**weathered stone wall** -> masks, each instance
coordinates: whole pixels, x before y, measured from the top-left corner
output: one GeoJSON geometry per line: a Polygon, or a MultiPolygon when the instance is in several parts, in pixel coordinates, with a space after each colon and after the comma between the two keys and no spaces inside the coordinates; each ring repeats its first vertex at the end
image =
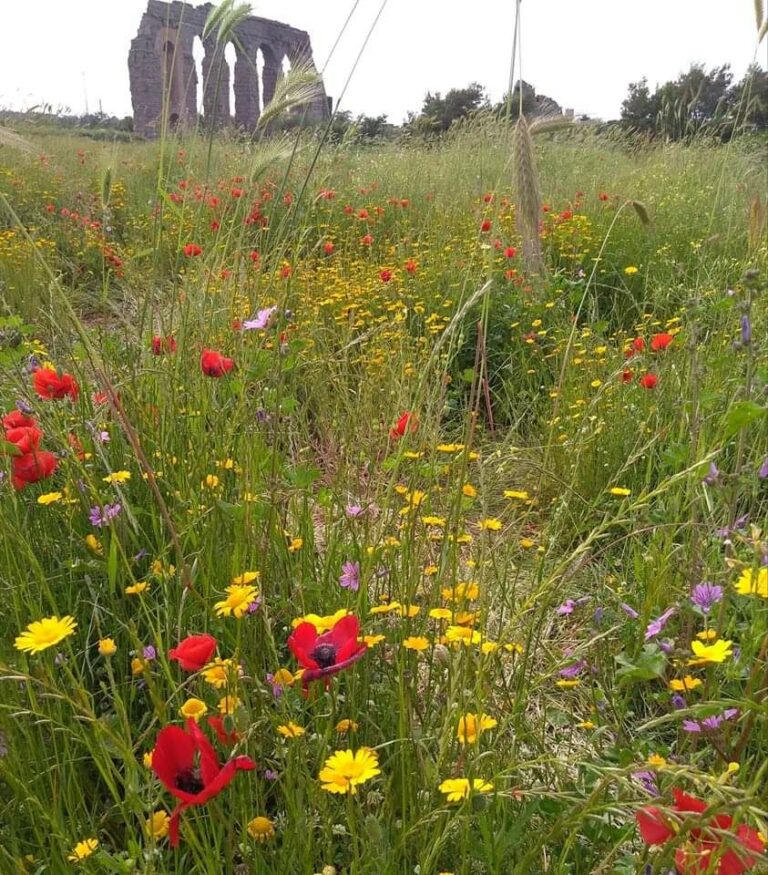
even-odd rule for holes
{"type": "MultiPolygon", "coordinates": [[[[136,37],[132,41],[128,60],[135,132],[146,137],[158,136],[164,122],[171,128],[195,126],[197,119],[196,95],[198,83],[193,54],[194,36],[200,36],[212,7],[210,3],[196,7],[178,1],[149,0],[136,37]]],[[[232,122],[247,130],[253,130],[260,116],[260,93],[263,107],[269,104],[282,71],[283,58],[287,57],[292,66],[303,60],[314,67],[309,36],[306,32],[271,20],[250,15],[236,27],[233,38],[237,59],[232,71],[224,58],[224,46],[218,47],[210,36],[203,44],[203,111],[206,124],[218,127],[232,122]],[[230,76],[234,76],[235,117],[231,120],[229,110],[230,76]],[[264,62],[260,83],[257,65],[257,53],[260,49],[264,62]]],[[[330,116],[328,102],[321,83],[317,94],[308,107],[308,119],[322,122],[330,116]]]]}

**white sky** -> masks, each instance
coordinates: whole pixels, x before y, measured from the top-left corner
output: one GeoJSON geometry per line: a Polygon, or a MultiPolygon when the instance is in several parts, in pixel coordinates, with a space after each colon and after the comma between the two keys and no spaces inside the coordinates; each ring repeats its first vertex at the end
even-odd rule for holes
{"type": "MultiPolygon", "coordinates": [[[[629,83],[647,75],[651,85],[674,78],[694,61],[711,66],[730,62],[737,79],[755,57],[756,28],[753,0],[522,0],[522,77],[566,107],[605,118],[617,117],[629,83]]],[[[496,101],[506,89],[511,51],[514,0],[389,0],[340,108],[370,115],[388,114],[390,121],[400,122],[408,110],[419,110],[425,93],[461,87],[476,79],[496,101]]],[[[43,102],[81,112],[100,108],[119,117],[131,113],[126,57],[146,0],[0,0],[0,107],[22,109],[43,102]]],[[[309,31],[318,67],[323,65],[355,0],[254,0],[253,12],[309,31]]],[[[326,91],[338,98],[381,0],[360,0],[351,23],[325,72],[326,91]]],[[[764,68],[768,59],[768,38],[756,56],[764,68]]]]}

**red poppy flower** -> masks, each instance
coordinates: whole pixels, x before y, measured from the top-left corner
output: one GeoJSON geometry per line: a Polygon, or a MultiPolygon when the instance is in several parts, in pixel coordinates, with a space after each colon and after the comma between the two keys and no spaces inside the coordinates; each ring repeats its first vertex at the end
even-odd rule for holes
{"type": "Polygon", "coordinates": [[[598,196],[599,200],[604,202],[609,200],[609,195],[606,193],[602,192],[598,194],[598,196]]]}
{"type": "Polygon", "coordinates": [[[665,350],[670,345],[674,339],[674,336],[666,332],[662,332],[654,335],[651,340],[650,346],[652,351],[656,352],[665,350]]]}
{"type": "Polygon", "coordinates": [[[481,224],[481,229],[480,227],[481,232],[486,233],[490,231],[492,226],[491,220],[485,218],[481,224]]]}
{"type": "Polygon", "coordinates": [[[14,410],[3,416],[2,421],[3,428],[7,430],[18,428],[32,427],[36,425],[36,420],[32,417],[24,414],[18,410],[14,410]]]}
{"type": "MultiPolygon", "coordinates": [[[[739,848],[730,847],[722,834],[732,829],[733,821],[732,816],[720,814],[713,817],[702,826],[692,828],[689,833],[691,842],[677,849],[675,857],[675,862],[679,875],[699,875],[703,873],[714,873],[718,875],[741,875],[754,867],[765,849],[765,844],[757,832],[744,824],[738,826],[732,840],[739,848]],[[716,868],[712,868],[713,855],[719,855],[716,868]]],[[[663,844],[678,836],[680,820],[690,814],[701,814],[707,810],[707,803],[690,796],[678,788],[673,788],[672,793],[675,800],[672,816],[667,815],[655,806],[648,806],[636,812],[636,820],[643,841],[650,845],[663,844]]]]}
{"type": "Polygon", "coordinates": [[[646,373],[640,378],[638,382],[641,387],[647,389],[653,389],[657,386],[658,378],[655,374],[651,373],[646,373]]]}
{"type": "Polygon", "coordinates": [[[38,368],[33,374],[33,385],[39,397],[45,399],[60,399],[70,396],[74,402],[78,398],[79,388],[73,376],[66,373],[60,375],[54,370],[47,368],[38,368]]]}
{"type": "Polygon", "coordinates": [[[504,256],[508,258],[513,258],[517,255],[517,251],[515,247],[510,246],[505,248],[504,252],[504,256]]]}
{"type": "Polygon", "coordinates": [[[202,252],[202,248],[198,244],[192,243],[188,243],[184,246],[183,251],[184,255],[188,257],[194,257],[199,256],[202,252]]]}
{"type": "Polygon", "coordinates": [[[216,351],[208,349],[203,349],[201,356],[201,368],[204,374],[210,377],[220,377],[230,372],[234,366],[234,361],[230,358],[224,356],[220,353],[216,351]]]}
{"type": "Polygon", "coordinates": [[[259,250],[253,250],[249,253],[249,257],[254,264],[258,263],[261,257],[259,250]]]}
{"type": "Polygon", "coordinates": [[[417,269],[417,265],[416,261],[412,259],[408,259],[404,264],[404,268],[408,274],[414,274],[417,269]]]}
{"type": "Polygon", "coordinates": [[[326,255],[331,255],[334,251],[335,247],[332,241],[328,241],[324,243],[323,250],[326,255]]]}
{"type": "Polygon", "coordinates": [[[632,342],[632,348],[634,351],[641,352],[645,349],[645,340],[641,337],[636,337],[632,342]]]}
{"type": "Polygon", "coordinates": [[[362,657],[368,646],[359,640],[359,619],[353,615],[347,615],[338,620],[330,630],[319,635],[316,627],[311,622],[302,622],[294,630],[287,643],[297,660],[304,669],[302,680],[305,689],[310,681],[329,677],[348,667],[362,657]]]}
{"type": "Polygon", "coordinates": [[[413,434],[418,428],[418,422],[413,416],[412,412],[406,411],[399,418],[395,426],[390,429],[389,434],[391,439],[396,440],[404,436],[408,430],[413,434]]]}
{"type": "Polygon", "coordinates": [[[373,244],[373,237],[369,234],[365,234],[361,239],[361,244],[365,246],[369,246],[373,244]]]}
{"type": "Polygon", "coordinates": [[[153,336],[151,343],[152,353],[158,356],[167,353],[175,353],[177,349],[177,341],[171,336],[167,336],[164,338],[160,336],[153,336]]]}
{"type": "Polygon", "coordinates": [[[48,451],[34,451],[12,458],[12,486],[19,491],[24,489],[26,485],[36,482],[53,474],[58,464],[56,457],[48,451]]]}
{"type": "Polygon", "coordinates": [[[218,740],[222,745],[233,746],[240,739],[240,734],[235,730],[226,730],[223,718],[214,716],[208,716],[207,721],[208,725],[213,729],[216,734],[218,740]]]}
{"type": "Polygon", "coordinates": [[[208,634],[186,636],[176,647],[169,650],[168,655],[170,659],[178,661],[182,670],[192,672],[201,670],[209,661],[217,646],[216,638],[208,634]]]}
{"type": "Polygon", "coordinates": [[[379,276],[380,280],[384,283],[388,283],[392,278],[392,271],[388,269],[381,269],[379,276]]]}
{"type": "Polygon", "coordinates": [[[204,804],[224,790],[239,770],[254,770],[257,764],[248,756],[238,756],[230,760],[222,767],[210,742],[194,720],[188,719],[186,731],[179,726],[168,726],[161,730],[157,737],[152,757],[152,769],[164,786],[181,801],[172,813],[169,824],[170,845],[175,848],[179,842],[179,821],[181,813],[188,807],[204,804]],[[199,764],[195,759],[199,753],[199,764]]]}
{"type": "Polygon", "coordinates": [[[22,454],[29,453],[38,449],[40,441],[43,435],[43,431],[33,425],[15,428],[7,429],[5,433],[5,439],[18,447],[22,454]]]}
{"type": "Polygon", "coordinates": [[[632,382],[634,372],[630,369],[624,369],[622,373],[622,382],[626,384],[632,382]]]}

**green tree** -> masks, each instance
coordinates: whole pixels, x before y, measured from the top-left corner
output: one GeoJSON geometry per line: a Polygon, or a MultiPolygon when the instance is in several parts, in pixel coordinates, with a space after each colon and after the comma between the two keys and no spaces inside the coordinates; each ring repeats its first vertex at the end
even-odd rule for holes
{"type": "Polygon", "coordinates": [[[443,96],[438,92],[434,94],[428,93],[425,97],[420,115],[410,121],[418,123],[414,126],[422,131],[441,132],[447,131],[454,122],[490,106],[483,86],[475,82],[462,89],[452,89],[443,96]]]}

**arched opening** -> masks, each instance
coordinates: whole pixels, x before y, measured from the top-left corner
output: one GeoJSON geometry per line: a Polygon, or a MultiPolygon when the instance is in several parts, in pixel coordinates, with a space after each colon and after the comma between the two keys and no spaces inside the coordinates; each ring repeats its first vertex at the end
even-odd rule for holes
{"type": "Polygon", "coordinates": [[[230,119],[234,119],[236,111],[235,80],[235,66],[237,58],[236,51],[233,43],[231,41],[226,44],[224,52],[224,60],[228,67],[228,77],[224,77],[228,84],[228,94],[226,98],[230,119]]]}
{"type": "Polygon", "coordinates": [[[264,95],[263,82],[264,56],[260,47],[257,51],[255,61],[259,86],[259,95],[258,102],[260,115],[264,108],[264,95]]]}
{"type": "Polygon", "coordinates": [[[201,37],[196,35],[193,40],[192,53],[193,55],[196,83],[195,105],[198,116],[202,116],[204,111],[203,106],[203,66],[202,64],[205,53],[201,37]]]}
{"type": "Polygon", "coordinates": [[[292,68],[291,63],[289,57],[285,55],[282,60],[282,75],[287,76],[289,72],[290,72],[292,68]]]}

